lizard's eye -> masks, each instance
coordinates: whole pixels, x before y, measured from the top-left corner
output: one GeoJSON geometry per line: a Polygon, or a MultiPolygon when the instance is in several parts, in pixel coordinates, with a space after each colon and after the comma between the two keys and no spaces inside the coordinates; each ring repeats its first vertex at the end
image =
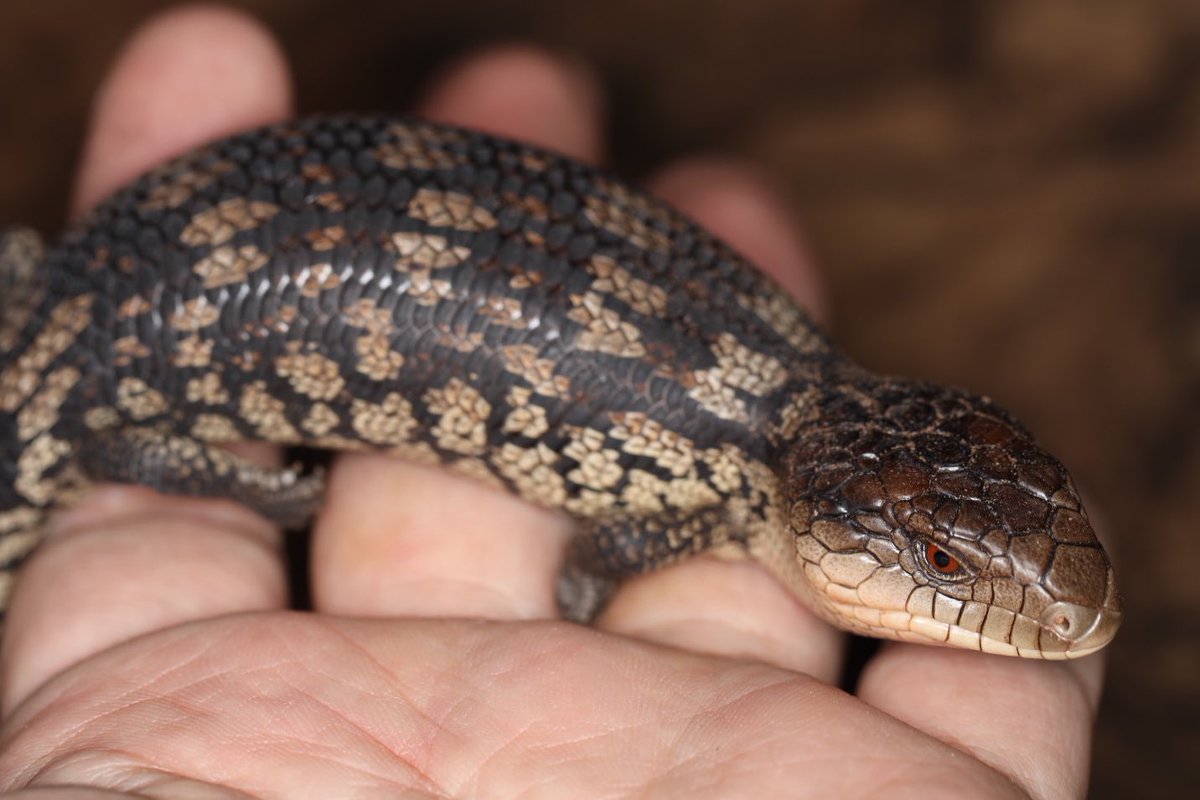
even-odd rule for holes
{"type": "Polygon", "coordinates": [[[925,545],[924,552],[924,560],[930,572],[937,576],[951,578],[966,577],[967,571],[958,559],[936,544],[930,542],[925,545]]]}

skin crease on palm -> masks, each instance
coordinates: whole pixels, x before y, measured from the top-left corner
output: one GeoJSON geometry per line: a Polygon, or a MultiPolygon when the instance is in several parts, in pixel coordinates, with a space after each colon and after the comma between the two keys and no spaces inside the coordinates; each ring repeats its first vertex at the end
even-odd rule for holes
{"type": "MultiPolygon", "coordinates": [[[[243,508],[161,496],[139,488],[105,488],[57,521],[49,540],[23,572],[10,612],[3,656],[0,788],[8,797],[300,798],[453,797],[1074,797],[1084,795],[1103,656],[1068,662],[1037,662],[896,643],[884,644],[851,696],[829,685],[841,658],[841,639],[752,564],[703,558],[632,582],[619,593],[594,630],[555,621],[551,585],[567,536],[560,519],[469,483],[374,455],[340,457],[332,471],[327,505],[315,526],[312,572],[316,614],[289,613],[279,532],[243,508]]],[[[79,212],[148,166],[208,139],[290,114],[288,77],[279,48],[255,22],[228,10],[200,7],[175,10],[144,25],[121,53],[99,94],[72,210],[79,212]]],[[[539,51],[509,46],[474,55],[444,72],[418,110],[429,116],[536,142],[594,162],[602,157],[600,95],[591,78],[539,51]]],[[[820,314],[816,280],[790,218],[763,179],[743,166],[705,157],[669,167],[650,183],[652,189],[726,238],[820,314]]],[[[279,454],[250,449],[266,461],[279,454]]]]}

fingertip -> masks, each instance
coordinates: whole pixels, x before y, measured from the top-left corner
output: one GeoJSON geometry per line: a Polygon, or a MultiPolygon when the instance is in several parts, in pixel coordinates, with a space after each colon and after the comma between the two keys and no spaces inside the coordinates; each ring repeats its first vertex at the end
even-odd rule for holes
{"type": "Polygon", "coordinates": [[[603,115],[602,93],[595,75],[583,65],[528,45],[511,44],[501,46],[469,56],[449,65],[434,82],[424,101],[417,106],[420,114],[445,123],[480,129],[548,148],[578,159],[595,162],[601,158],[602,148],[600,128],[603,115]]]}
{"type": "Polygon", "coordinates": [[[269,522],[238,504],[163,495],[141,486],[99,486],[78,504],[53,518],[46,539],[22,568],[6,615],[0,679],[0,708],[9,709],[54,674],[110,646],[159,629],[212,616],[283,607],[287,600],[286,578],[278,551],[279,533],[269,522]]]}
{"type": "Polygon", "coordinates": [[[550,618],[554,616],[553,581],[570,531],[565,518],[465,476],[377,453],[358,453],[341,456],[330,471],[326,503],[314,526],[311,561],[314,605],[320,612],[356,616],[466,616],[499,619],[550,618]]]}
{"type": "Polygon", "coordinates": [[[1087,784],[1091,749],[1091,729],[1099,696],[1103,657],[1093,656],[1069,662],[1049,662],[903,643],[889,643],[869,662],[859,682],[858,695],[863,701],[911,726],[968,753],[1008,777],[1034,797],[1082,797],[1087,784]]]}
{"type": "Polygon", "coordinates": [[[819,321],[827,321],[828,305],[823,287],[810,252],[799,230],[795,217],[782,192],[768,175],[752,165],[725,157],[697,156],[675,162],[659,172],[650,183],[652,191],[694,219],[743,254],[750,261],[772,277],[819,321]]]}
{"type": "Polygon", "coordinates": [[[133,34],[110,69],[97,94],[92,115],[91,131],[84,149],[83,165],[71,206],[76,215],[151,166],[196,145],[222,135],[279,119],[290,113],[291,91],[285,57],[279,45],[263,25],[244,12],[213,5],[195,5],[169,10],[149,19],[133,34]]]}
{"type": "Polygon", "coordinates": [[[746,658],[806,674],[828,683],[835,679],[841,666],[844,636],[799,605],[788,590],[751,562],[716,558],[698,558],[624,583],[598,621],[598,627],[611,632],[699,652],[735,658],[746,658]]]}

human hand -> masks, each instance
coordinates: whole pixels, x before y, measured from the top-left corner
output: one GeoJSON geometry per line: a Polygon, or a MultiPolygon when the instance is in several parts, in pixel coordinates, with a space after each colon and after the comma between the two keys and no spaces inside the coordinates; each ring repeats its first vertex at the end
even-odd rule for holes
{"type": "MultiPolygon", "coordinates": [[[[278,532],[244,508],[111,486],[56,521],[54,535],[27,565],[10,608],[3,660],[0,788],[67,787],[50,796],[71,797],[688,796],[1070,797],[1084,793],[1102,659],[1041,663],[896,643],[884,644],[852,697],[830,685],[841,659],[840,638],[752,564],[703,558],[630,582],[591,630],[554,621],[553,580],[567,536],[561,519],[469,482],[375,455],[340,458],[331,472],[328,502],[314,530],[313,614],[289,613],[278,532]]],[[[167,156],[219,135],[285,117],[290,112],[285,65],[268,36],[240,15],[209,9],[173,11],[138,33],[101,91],[76,196],[76,212],[167,156]]],[[[599,101],[589,80],[542,54],[508,48],[466,61],[443,77],[421,109],[430,116],[536,142],[587,160],[600,158],[599,101]]],[[[761,180],[734,164],[696,160],[670,168],[651,183],[656,192],[738,246],[811,308],[818,303],[813,273],[784,213],[761,180]]]]}

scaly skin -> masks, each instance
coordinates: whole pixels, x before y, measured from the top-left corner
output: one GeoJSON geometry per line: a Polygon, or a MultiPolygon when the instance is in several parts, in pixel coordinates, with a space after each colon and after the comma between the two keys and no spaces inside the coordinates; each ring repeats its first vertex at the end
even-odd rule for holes
{"type": "Polygon", "coordinates": [[[103,204],[44,256],[28,234],[10,233],[0,243],[0,278],[14,299],[0,327],[0,572],[5,582],[37,543],[44,515],[99,480],[145,483],[162,491],[238,499],[287,525],[301,525],[320,504],[321,479],[252,466],[216,446],[246,439],[345,450],[376,449],[455,470],[573,516],[581,523],[560,583],[560,602],[569,618],[589,619],[619,580],[702,551],[744,553],[762,562],[830,622],[856,632],[1032,657],[1061,658],[1091,653],[1111,640],[1121,618],[1113,573],[1064,468],[991,401],[951,389],[868,374],[847,360],[779,290],[738,255],[671,209],[590,167],[520,144],[410,119],[318,118],[275,126],[214,143],[150,173],[103,204]]]}

